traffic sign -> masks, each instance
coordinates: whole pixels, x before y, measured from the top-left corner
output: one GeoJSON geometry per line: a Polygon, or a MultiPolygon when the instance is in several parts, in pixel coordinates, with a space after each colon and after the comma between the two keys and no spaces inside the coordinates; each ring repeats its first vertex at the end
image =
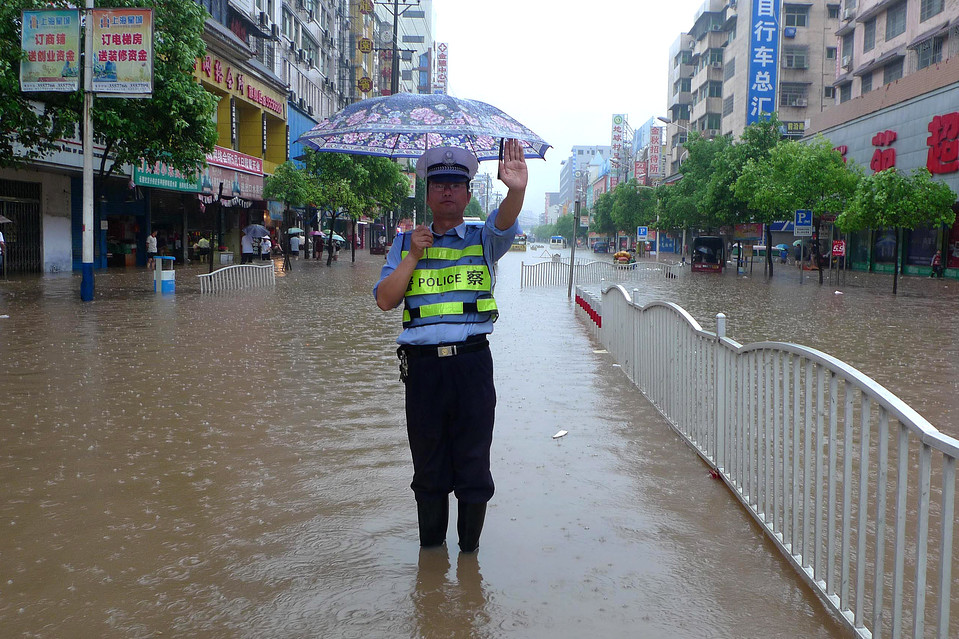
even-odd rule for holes
{"type": "Polygon", "coordinates": [[[646,241],[648,234],[648,226],[637,226],[637,239],[640,241],[646,241]]]}
{"type": "Polygon", "coordinates": [[[811,210],[795,210],[794,233],[794,237],[812,237],[812,226],[813,218],[811,210]]]}

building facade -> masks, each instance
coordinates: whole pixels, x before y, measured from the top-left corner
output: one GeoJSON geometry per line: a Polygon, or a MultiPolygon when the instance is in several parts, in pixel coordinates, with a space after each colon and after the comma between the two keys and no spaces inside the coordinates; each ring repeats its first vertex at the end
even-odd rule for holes
{"type": "Polygon", "coordinates": [[[747,125],[761,113],[775,111],[784,125],[784,135],[802,138],[809,119],[835,104],[838,46],[836,33],[840,26],[841,4],[822,0],[777,4],[755,0],[707,0],[695,14],[690,30],[678,36],[669,51],[667,101],[669,123],[666,131],[667,175],[678,173],[686,137],[692,130],[709,139],[722,135],[738,137],[747,125]],[[757,103],[756,87],[765,83],[769,86],[769,97],[757,103]],[[778,25],[775,30],[758,25],[757,20],[768,20],[778,25]],[[757,33],[770,40],[757,47],[755,37],[757,33]],[[776,9],[776,16],[762,14],[768,9],[776,9]]]}
{"type": "MultiPolygon", "coordinates": [[[[861,164],[868,174],[892,167],[907,173],[923,167],[959,193],[959,51],[959,3],[936,0],[862,1],[843,4],[841,24],[835,33],[840,47],[839,72],[835,80],[835,107],[812,117],[806,136],[823,135],[850,162],[861,164]]],[[[905,273],[927,275],[934,251],[942,250],[947,275],[959,278],[959,223],[949,228],[927,228],[903,233],[900,244],[905,273]]],[[[893,271],[895,238],[893,229],[874,229],[854,234],[849,240],[848,252],[853,268],[883,272],[893,271]]]]}

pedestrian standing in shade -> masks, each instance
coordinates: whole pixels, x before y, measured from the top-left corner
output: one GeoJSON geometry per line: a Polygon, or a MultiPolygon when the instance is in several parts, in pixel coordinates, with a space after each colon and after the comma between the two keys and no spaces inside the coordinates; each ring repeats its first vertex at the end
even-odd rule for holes
{"type": "Polygon", "coordinates": [[[942,260],[941,251],[937,250],[931,261],[931,267],[932,269],[930,277],[942,278],[944,273],[942,264],[942,260]]]}
{"type": "Polygon", "coordinates": [[[297,235],[292,235],[289,239],[290,253],[293,259],[297,259],[299,255],[301,238],[297,235]]]}
{"type": "Polygon", "coordinates": [[[261,260],[266,261],[270,260],[272,255],[272,242],[269,236],[266,236],[261,239],[260,251],[261,249],[261,260]]]}
{"type": "Polygon", "coordinates": [[[431,226],[422,225],[395,238],[373,293],[380,309],[389,311],[403,302],[403,329],[397,340],[401,379],[405,384],[407,428],[413,463],[412,487],[417,504],[420,545],[426,547],[442,545],[446,540],[449,512],[449,493],[454,493],[458,502],[457,530],[460,550],[468,554],[477,550],[488,503],[495,491],[489,463],[496,403],[492,359],[487,338],[499,313],[493,297],[494,279],[493,264],[508,251],[519,229],[516,219],[522,208],[528,177],[522,146],[517,140],[508,140],[499,167],[499,178],[508,188],[507,196],[482,226],[465,224],[464,212],[471,198],[469,184],[478,167],[477,158],[463,148],[443,147],[430,148],[417,160],[417,175],[427,180],[427,203],[434,215],[431,226]]]}
{"type": "Polygon", "coordinates": [[[254,254],[253,240],[252,236],[246,233],[243,233],[241,239],[241,264],[248,264],[253,262],[254,254]]]}
{"type": "Polygon", "coordinates": [[[146,238],[146,245],[147,269],[153,269],[155,264],[155,258],[158,252],[157,243],[157,231],[153,230],[146,238]]]}

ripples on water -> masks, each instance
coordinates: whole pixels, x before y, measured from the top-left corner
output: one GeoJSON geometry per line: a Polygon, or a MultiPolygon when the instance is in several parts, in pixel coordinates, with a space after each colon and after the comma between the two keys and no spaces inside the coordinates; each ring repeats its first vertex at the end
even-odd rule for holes
{"type": "MultiPolygon", "coordinates": [[[[5,497],[0,506],[0,622],[9,636],[193,637],[442,637],[715,636],[829,637],[837,630],[734,503],[621,375],[589,342],[562,289],[518,289],[519,254],[502,260],[497,298],[505,310],[493,340],[499,398],[493,471],[498,483],[480,556],[458,561],[452,520],[449,552],[419,554],[401,395],[394,352],[400,312],[381,313],[370,295],[383,259],[361,254],[353,265],[344,254],[332,268],[299,262],[272,289],[199,296],[194,276],[202,269],[178,269],[177,295],[156,298],[145,271],[97,273],[97,300],[80,304],[78,276],[52,277],[0,284],[0,349],[7,369],[0,378],[0,475],[5,497]],[[571,433],[560,441],[550,437],[561,428],[571,433]]],[[[791,339],[855,362],[891,361],[924,373],[932,356],[944,366],[942,380],[955,380],[954,336],[943,311],[908,290],[924,284],[907,280],[898,299],[867,287],[838,298],[824,288],[773,283],[704,277],[682,280],[668,290],[651,286],[641,295],[676,300],[707,326],[717,310],[730,315],[729,335],[738,339],[791,339]],[[910,357],[923,332],[943,342],[910,357]],[[941,328],[915,327],[918,312],[944,321],[941,328]],[[852,327],[867,322],[870,342],[852,327]],[[804,299],[794,313],[785,305],[804,299]]],[[[930,405],[954,402],[946,392],[930,405]]]]}

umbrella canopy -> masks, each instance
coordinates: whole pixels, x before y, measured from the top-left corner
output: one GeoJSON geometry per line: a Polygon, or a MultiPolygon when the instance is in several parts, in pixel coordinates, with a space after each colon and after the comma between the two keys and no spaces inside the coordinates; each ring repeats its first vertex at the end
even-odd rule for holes
{"type": "Polygon", "coordinates": [[[780,250],[787,250],[788,248],[789,247],[785,244],[780,243],[782,244],[778,244],[773,248],[780,250]]]}
{"type": "Polygon", "coordinates": [[[12,220],[6,217],[7,216],[0,215],[0,224],[3,224],[12,223],[12,220]]]}
{"type": "Polygon", "coordinates": [[[522,142],[525,156],[543,158],[550,145],[529,129],[497,108],[482,102],[457,98],[444,94],[422,94],[398,93],[393,95],[371,98],[355,102],[321,122],[297,140],[309,148],[324,152],[335,152],[401,158],[417,158],[428,148],[450,146],[468,149],[481,161],[499,159],[501,139],[514,138],[522,142]]]}
{"type": "MultiPolygon", "coordinates": [[[[333,233],[332,238],[333,240],[339,242],[344,243],[346,242],[345,238],[338,234],[333,233]]],[[[328,234],[324,233],[323,236],[328,238],[328,234]]]]}
{"type": "Polygon", "coordinates": [[[244,234],[253,238],[261,238],[269,235],[269,231],[262,225],[258,224],[251,224],[241,229],[244,234]]]}
{"type": "Polygon", "coordinates": [[[796,240],[793,242],[793,246],[798,246],[804,243],[802,239],[798,239],[800,240],[796,240]]]}
{"type": "Polygon", "coordinates": [[[304,233],[303,229],[296,227],[292,227],[287,230],[288,234],[295,234],[304,233]]]}

